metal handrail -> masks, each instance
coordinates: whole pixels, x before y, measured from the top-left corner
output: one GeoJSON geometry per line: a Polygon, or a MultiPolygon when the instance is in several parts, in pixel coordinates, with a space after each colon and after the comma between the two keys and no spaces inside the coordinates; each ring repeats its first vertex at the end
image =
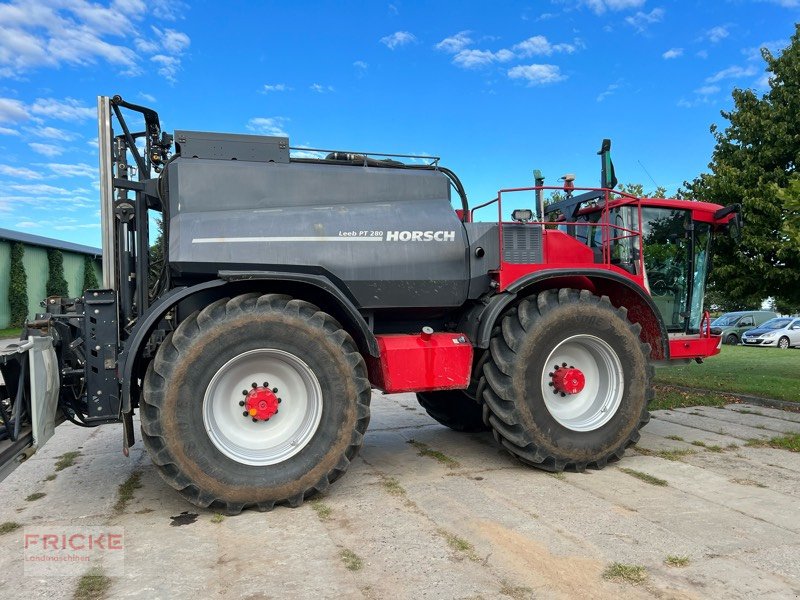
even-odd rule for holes
{"type": "MultiPolygon", "coordinates": [[[[625,239],[638,238],[638,247],[639,251],[636,260],[639,275],[644,274],[643,237],[641,229],[641,199],[625,192],[619,192],[606,188],[579,188],[575,187],[568,191],[594,191],[603,193],[601,212],[601,218],[596,222],[552,221],[537,220],[525,223],[526,225],[542,227],[544,229],[556,227],[600,227],[602,232],[601,243],[603,265],[611,265],[611,250],[612,242],[625,239]],[[638,229],[633,229],[610,223],[609,216],[609,199],[612,194],[618,195],[623,201],[618,205],[622,206],[635,204],[638,209],[638,229]]],[[[500,256],[504,256],[503,224],[517,223],[504,221],[502,215],[502,200],[503,194],[519,192],[536,192],[540,190],[557,190],[564,191],[564,187],[552,186],[533,186],[535,187],[508,188],[499,190],[495,198],[481,205],[474,207],[470,212],[471,219],[474,211],[496,203],[499,227],[498,232],[498,237],[500,256]]]]}
{"type": "Polygon", "coordinates": [[[403,158],[430,161],[429,166],[437,166],[441,158],[436,156],[405,154],[394,154],[378,152],[368,152],[347,150],[314,148],[304,147],[290,146],[289,151],[294,150],[308,152],[349,154],[361,156],[366,158],[373,157],[403,158]]]}

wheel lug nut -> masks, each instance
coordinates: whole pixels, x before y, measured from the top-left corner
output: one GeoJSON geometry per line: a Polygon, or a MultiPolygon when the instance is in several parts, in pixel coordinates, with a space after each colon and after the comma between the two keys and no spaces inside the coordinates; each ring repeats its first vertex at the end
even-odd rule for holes
{"type": "Polygon", "coordinates": [[[253,382],[251,385],[254,389],[258,387],[257,383],[253,382]]]}
{"type": "Polygon", "coordinates": [[[283,401],[282,400],[281,398],[278,398],[277,401],[279,404],[283,401]]]}
{"type": "Polygon", "coordinates": [[[562,367],[566,368],[567,367],[567,363],[565,362],[563,362],[562,365],[562,367]]]}
{"type": "Polygon", "coordinates": [[[273,393],[277,393],[278,392],[278,388],[277,387],[273,387],[272,390],[273,393]]]}
{"type": "Polygon", "coordinates": [[[551,388],[552,386],[553,388],[554,384],[553,382],[549,382],[548,384],[551,388]]]}
{"type": "Polygon", "coordinates": [[[268,382],[265,381],[263,385],[263,387],[268,388],[269,386],[268,382]]]}
{"type": "Polygon", "coordinates": [[[245,405],[245,401],[241,400],[243,401],[239,401],[239,406],[243,406],[245,405]]]}
{"type": "Polygon", "coordinates": [[[563,392],[561,392],[561,396],[564,397],[567,395],[563,392]]]}
{"type": "Polygon", "coordinates": [[[242,394],[246,396],[249,394],[249,391],[245,389],[246,390],[242,390],[242,394]]]}
{"type": "Polygon", "coordinates": [[[554,377],[554,372],[550,372],[549,374],[548,372],[548,376],[552,377],[553,375],[554,377]]]}
{"type": "Polygon", "coordinates": [[[252,418],[253,423],[254,422],[258,422],[258,419],[254,418],[252,418]]]}
{"type": "Polygon", "coordinates": [[[250,416],[248,411],[244,411],[243,414],[244,417],[246,417],[250,416]]]}

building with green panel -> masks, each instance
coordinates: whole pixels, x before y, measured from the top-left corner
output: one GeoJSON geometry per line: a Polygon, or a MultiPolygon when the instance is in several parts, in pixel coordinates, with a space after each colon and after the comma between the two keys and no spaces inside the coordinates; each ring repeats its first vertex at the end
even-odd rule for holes
{"type": "Polygon", "coordinates": [[[0,329],[16,325],[10,323],[10,312],[9,293],[12,244],[19,242],[24,248],[23,263],[27,280],[28,317],[32,318],[35,313],[44,311],[40,303],[46,296],[46,286],[49,274],[48,250],[59,250],[63,257],[63,269],[70,296],[79,298],[83,293],[83,285],[86,265],[91,264],[97,280],[102,281],[101,249],[11,230],[0,228],[0,329]],[[91,260],[86,260],[87,255],[91,260]]]}

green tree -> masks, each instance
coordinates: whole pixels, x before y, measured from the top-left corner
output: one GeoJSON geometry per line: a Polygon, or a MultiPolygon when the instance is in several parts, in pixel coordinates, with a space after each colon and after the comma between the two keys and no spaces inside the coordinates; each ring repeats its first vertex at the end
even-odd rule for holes
{"type": "Polygon", "coordinates": [[[720,113],[730,124],[723,130],[711,125],[716,144],[709,167],[710,171],[685,184],[693,198],[723,204],[742,203],[744,224],[741,242],[720,236],[715,243],[715,268],[711,275],[714,288],[726,299],[752,306],[759,306],[762,299],[772,295],[780,305],[800,305],[800,244],[797,237],[800,190],[796,171],[800,156],[800,25],[796,29],[789,45],[776,58],[766,48],[761,51],[769,78],[769,92],[760,96],[751,89],[735,89],[732,93],[734,108],[720,113]]]}
{"type": "Polygon", "coordinates": [[[28,310],[27,278],[23,262],[24,250],[24,244],[17,242],[11,243],[10,270],[9,294],[10,314],[10,325],[14,327],[21,326],[27,318],[28,310]]]}
{"type": "Polygon", "coordinates": [[[84,255],[84,274],[82,290],[85,291],[89,289],[97,289],[99,285],[94,267],[94,258],[89,255],[84,255]]]}
{"type": "Polygon", "coordinates": [[[63,264],[63,255],[60,250],[51,248],[47,250],[49,270],[48,277],[46,284],[46,297],[55,296],[66,297],[69,295],[68,290],[68,285],[65,279],[63,264]]]}
{"type": "Polygon", "coordinates": [[[643,185],[638,183],[629,183],[627,184],[619,184],[617,187],[619,191],[638,197],[653,198],[666,198],[666,188],[657,185],[656,189],[651,192],[646,192],[643,185]]]}

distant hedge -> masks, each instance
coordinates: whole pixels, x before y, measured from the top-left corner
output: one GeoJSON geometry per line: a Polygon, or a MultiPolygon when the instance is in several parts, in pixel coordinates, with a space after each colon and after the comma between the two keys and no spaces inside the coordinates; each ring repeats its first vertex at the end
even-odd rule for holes
{"type": "Polygon", "coordinates": [[[63,256],[62,252],[57,249],[48,249],[47,252],[49,268],[49,272],[46,287],[46,296],[49,297],[53,296],[68,297],[69,295],[67,282],[64,275],[63,256]]]}
{"type": "Polygon", "coordinates": [[[99,285],[94,268],[94,259],[88,255],[84,255],[84,268],[83,291],[90,289],[98,289],[99,285]]]}
{"type": "Polygon", "coordinates": [[[13,242],[11,246],[10,269],[9,297],[10,311],[10,326],[15,327],[22,326],[27,317],[28,311],[27,278],[23,262],[23,258],[25,250],[24,245],[19,242],[13,242]]]}

